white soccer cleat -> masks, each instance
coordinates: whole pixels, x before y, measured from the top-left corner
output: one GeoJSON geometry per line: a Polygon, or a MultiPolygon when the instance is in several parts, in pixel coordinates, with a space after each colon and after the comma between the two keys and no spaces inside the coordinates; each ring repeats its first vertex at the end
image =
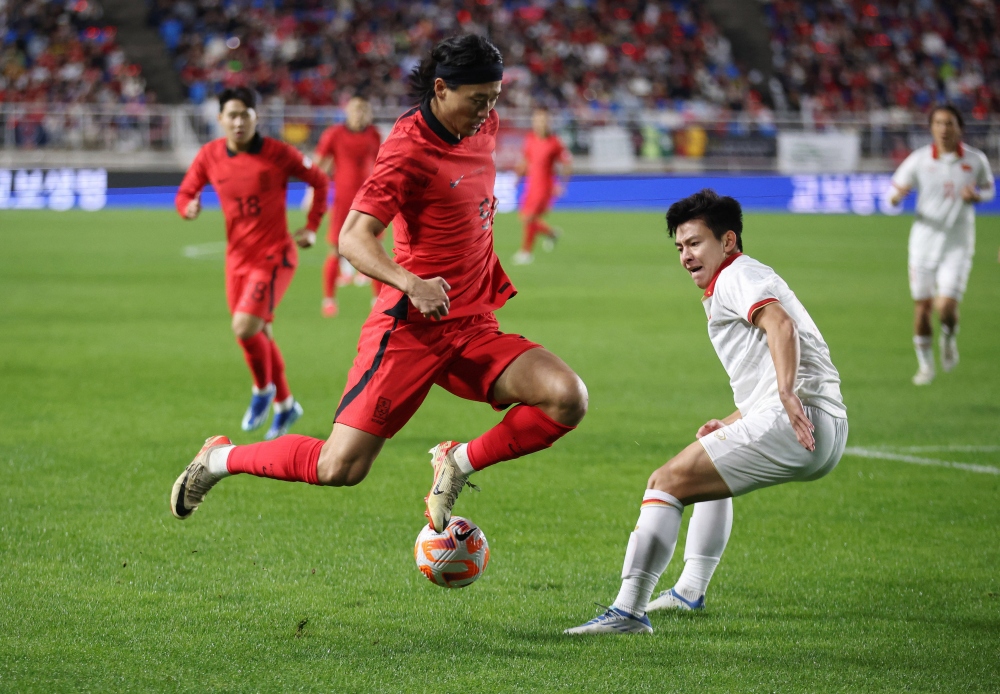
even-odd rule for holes
{"type": "Polygon", "coordinates": [[[532,263],[534,259],[533,254],[529,252],[523,251],[519,251],[514,254],[513,259],[513,264],[518,265],[527,265],[532,263]]]}
{"type": "Polygon", "coordinates": [[[221,478],[212,474],[208,468],[209,456],[214,449],[220,446],[229,446],[233,444],[227,436],[214,436],[208,438],[193,460],[175,482],[172,489],[170,501],[172,514],[178,519],[183,520],[191,516],[203,501],[206,494],[221,478]]]}
{"type": "Polygon", "coordinates": [[[615,633],[619,634],[630,633],[652,633],[653,630],[647,616],[637,617],[615,607],[609,607],[605,613],[591,620],[580,626],[564,630],[564,634],[570,635],[615,633]]]}
{"type": "Polygon", "coordinates": [[[661,592],[658,597],[647,605],[647,612],[658,610],[672,610],[691,611],[704,609],[705,605],[705,596],[701,595],[695,601],[689,601],[672,588],[668,590],[661,592]]]}
{"type": "Polygon", "coordinates": [[[543,236],[542,245],[543,250],[547,252],[551,252],[555,250],[556,244],[562,234],[562,229],[558,227],[551,227],[550,233],[543,236]]]}
{"type": "Polygon", "coordinates": [[[953,338],[949,339],[942,336],[940,343],[940,357],[942,370],[947,373],[952,371],[959,364],[959,355],[957,347],[957,341],[953,338]]]}
{"type": "Polygon", "coordinates": [[[428,451],[432,456],[431,464],[434,470],[434,479],[429,495],[425,497],[426,507],[426,515],[432,528],[437,532],[443,532],[451,518],[451,511],[460,492],[465,485],[475,488],[459,468],[452,452],[460,443],[446,440],[428,451]]]}
{"type": "Polygon", "coordinates": [[[932,367],[929,369],[921,367],[918,371],[912,378],[912,383],[917,386],[923,386],[931,384],[935,376],[935,372],[932,367]]]}

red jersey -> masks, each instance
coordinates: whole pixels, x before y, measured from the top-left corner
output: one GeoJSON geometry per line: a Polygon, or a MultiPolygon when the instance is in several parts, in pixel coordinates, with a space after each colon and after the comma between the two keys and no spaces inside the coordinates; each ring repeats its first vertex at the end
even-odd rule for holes
{"type": "Polygon", "coordinates": [[[523,149],[523,154],[527,164],[526,179],[526,186],[528,190],[544,191],[549,195],[554,187],[555,179],[555,164],[569,162],[569,153],[559,138],[553,134],[543,138],[538,137],[534,132],[530,132],[525,138],[523,149]]]}
{"type": "Polygon", "coordinates": [[[352,200],[357,191],[372,172],[381,142],[378,131],[372,124],[360,131],[353,131],[344,124],[328,127],[321,135],[316,152],[317,157],[332,157],[334,164],[333,178],[337,199],[348,197],[352,200]]]}
{"type": "MultiPolygon", "coordinates": [[[[351,209],[373,216],[386,225],[394,223],[395,262],[424,280],[440,275],[449,283],[450,318],[488,313],[501,307],[516,292],[493,249],[493,220],[496,209],[494,152],[500,117],[493,110],[476,135],[458,139],[441,124],[426,103],[400,116],[380,151],[373,172],[357,194],[351,209]]],[[[381,291],[374,310],[410,320],[425,320],[400,291],[387,285],[381,291]]]]}
{"type": "Polygon", "coordinates": [[[200,149],[184,178],[175,199],[176,207],[182,217],[189,202],[210,182],[218,195],[226,221],[227,249],[226,267],[229,272],[240,272],[271,261],[285,252],[289,263],[298,258],[294,242],[287,230],[286,205],[288,179],[293,176],[302,180],[316,189],[306,226],[310,230],[317,230],[326,207],[327,177],[295,148],[276,140],[255,135],[247,152],[230,151],[224,138],[212,141],[200,149]]]}

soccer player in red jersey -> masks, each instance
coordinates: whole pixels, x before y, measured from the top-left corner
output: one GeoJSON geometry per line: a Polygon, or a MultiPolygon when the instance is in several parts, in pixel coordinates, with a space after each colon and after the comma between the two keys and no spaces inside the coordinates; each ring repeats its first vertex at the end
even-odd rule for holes
{"type": "Polygon", "coordinates": [[[514,405],[496,426],[468,443],[444,442],[432,448],[433,482],[426,501],[431,526],[440,532],[448,525],[455,500],[472,472],[546,448],[576,427],[587,410],[587,391],[581,379],[559,357],[521,336],[501,332],[494,312],[516,293],[493,249],[493,219],[496,208],[494,151],[499,122],[494,106],[500,93],[503,67],[500,52],[483,36],[468,35],[442,40],[411,76],[411,85],[421,103],[400,117],[381,149],[374,171],[357,195],[341,234],[341,252],[358,270],[386,284],[361,332],[358,351],[328,441],[293,434],[270,442],[234,447],[224,436],[211,437],[173,485],[171,510],[178,519],[190,516],[214,484],[227,475],[240,473],[335,486],[357,485],[365,478],[384,443],[405,425],[435,384],[465,399],[489,403],[498,411],[514,405]],[[390,258],[376,238],[392,222],[394,226],[395,258],[390,258]]]}
{"type": "Polygon", "coordinates": [[[200,195],[205,183],[211,183],[219,198],[226,221],[226,290],[233,331],[242,349],[253,378],[253,394],[241,426],[246,432],[262,426],[273,401],[275,415],[265,438],[272,439],[281,435],[302,415],[302,408],[289,391],[282,355],[273,337],[272,324],[274,312],[291,281],[297,265],[297,247],[311,247],[326,206],[327,177],[295,148],[256,133],[255,95],[247,88],[225,89],[219,96],[220,110],[218,121],[225,136],[202,146],[182,182],[174,202],[181,216],[189,221],[197,218],[201,210],[200,195]],[[286,218],[287,180],[293,176],[309,183],[316,191],[305,228],[289,236],[286,218]]]}
{"type": "Polygon", "coordinates": [[[545,237],[543,241],[546,250],[553,250],[559,231],[549,226],[542,218],[549,209],[554,198],[562,194],[562,187],[557,176],[568,177],[571,170],[571,156],[559,137],[551,132],[549,113],[543,109],[535,109],[532,119],[532,130],[525,139],[523,150],[523,159],[517,168],[518,175],[527,176],[525,192],[521,204],[521,214],[523,226],[523,239],[521,248],[514,256],[514,264],[530,264],[533,260],[533,248],[536,237],[541,234],[545,237]]]}
{"type": "MultiPolygon", "coordinates": [[[[323,291],[322,314],[328,318],[338,315],[335,295],[340,266],[340,255],[338,249],[340,232],[350,210],[354,197],[373,170],[381,141],[378,131],[372,124],[372,110],[368,100],[356,95],[346,105],[346,122],[326,129],[321,136],[316,150],[317,166],[328,175],[333,175],[334,195],[328,238],[330,249],[323,269],[323,291]]],[[[377,297],[382,285],[375,280],[372,293],[377,297]]]]}

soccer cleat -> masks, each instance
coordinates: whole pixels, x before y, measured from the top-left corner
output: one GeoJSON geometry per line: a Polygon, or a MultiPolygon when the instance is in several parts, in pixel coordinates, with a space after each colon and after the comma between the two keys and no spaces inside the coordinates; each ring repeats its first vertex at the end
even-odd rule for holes
{"type": "Polygon", "coordinates": [[[225,436],[214,436],[207,439],[205,443],[193,460],[185,469],[173,486],[170,500],[171,512],[178,519],[183,520],[189,517],[199,506],[204,500],[205,495],[221,478],[211,474],[208,467],[209,456],[212,450],[220,446],[233,445],[229,438],[225,436]]]}
{"type": "Polygon", "coordinates": [[[557,243],[562,234],[562,229],[556,227],[552,227],[549,233],[544,235],[542,242],[542,247],[545,252],[553,252],[557,243]]]}
{"type": "Polygon", "coordinates": [[[266,420],[270,407],[275,396],[276,390],[275,386],[272,384],[252,396],[250,404],[244,415],[241,426],[244,431],[252,431],[262,426],[266,420]]]}
{"type": "Polygon", "coordinates": [[[942,335],[940,342],[940,357],[942,370],[947,373],[952,371],[959,364],[959,355],[957,347],[957,340],[953,337],[950,339],[942,335]]]}
{"type": "Polygon", "coordinates": [[[339,311],[337,303],[335,299],[327,297],[323,299],[321,307],[322,315],[327,318],[332,318],[338,315],[339,311]]]}
{"type": "Polygon", "coordinates": [[[513,264],[518,265],[524,265],[531,264],[534,259],[532,253],[525,251],[519,251],[514,254],[513,259],[513,264]]]}
{"type": "Polygon", "coordinates": [[[704,594],[700,596],[694,601],[689,601],[672,588],[668,590],[661,592],[657,598],[648,604],[647,612],[658,610],[666,610],[673,609],[686,611],[699,610],[704,609],[705,605],[705,598],[704,594]]]}
{"type": "Polygon", "coordinates": [[[921,367],[918,371],[912,378],[912,383],[917,386],[922,386],[929,385],[933,380],[935,376],[935,371],[931,368],[929,369],[921,367]]]}
{"type": "Polygon", "coordinates": [[[298,401],[294,401],[292,407],[282,412],[275,412],[271,425],[265,435],[265,440],[272,440],[287,433],[291,426],[303,415],[303,409],[298,401]]]}
{"type": "Polygon", "coordinates": [[[426,515],[432,528],[437,532],[443,532],[450,522],[452,509],[459,494],[465,485],[476,488],[461,471],[451,451],[460,444],[454,441],[447,441],[439,444],[428,451],[432,456],[431,464],[434,470],[434,479],[429,495],[425,497],[426,507],[426,515]]]}
{"type": "Polygon", "coordinates": [[[615,607],[610,607],[601,615],[580,626],[564,630],[564,634],[570,635],[616,633],[652,633],[653,630],[647,616],[637,617],[615,607]]]}

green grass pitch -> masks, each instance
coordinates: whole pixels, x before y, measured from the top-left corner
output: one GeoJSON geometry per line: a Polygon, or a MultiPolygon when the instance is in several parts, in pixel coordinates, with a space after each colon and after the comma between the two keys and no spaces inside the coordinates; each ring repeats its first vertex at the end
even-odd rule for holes
{"type": "MultiPolygon", "coordinates": [[[[733,411],[731,390],[706,335],[700,293],[680,268],[661,214],[554,213],[565,234],[554,254],[539,253],[533,266],[508,268],[521,293],[500,312],[502,326],[545,344],[580,372],[590,389],[590,412],[578,430],[548,451],[492,468],[476,477],[483,493],[464,492],[455,510],[483,527],[493,552],[484,578],[465,590],[446,591],[430,584],[415,569],[412,550],[431,476],[426,449],[446,438],[469,439],[499,419],[490,408],[435,391],[409,425],[387,445],[366,482],[352,489],[327,489],[240,476],[220,484],[192,520],[177,522],[167,510],[171,484],[208,434],[229,433],[240,444],[261,438],[238,431],[250,380],[227,323],[221,255],[182,252],[223,238],[219,212],[185,224],[170,211],[0,212],[0,375],[0,691],[334,691],[339,692],[998,691],[1000,678],[1000,474],[937,462],[1000,468],[1000,265],[1000,218],[979,219],[979,250],[963,310],[960,366],[925,389],[914,388],[905,251],[909,218],[747,215],[745,238],[748,253],[778,270],[802,299],[830,343],[850,414],[850,446],[910,460],[847,456],[825,480],[764,490],[736,500],[734,533],[701,615],[652,615],[652,637],[566,638],[560,631],[590,618],[616,595],[623,554],[648,474],[691,440],[698,425],[733,411]]],[[[276,335],[284,351],[293,391],[306,408],[296,432],[326,438],[369,303],[368,289],[342,289],[340,318],[324,321],[318,312],[322,249],[303,252],[300,270],[277,315],[276,335]]],[[[495,223],[499,253],[508,260],[520,236],[516,217],[502,214],[495,223]]],[[[669,587],[681,570],[682,543],[660,587],[669,587]]]]}

